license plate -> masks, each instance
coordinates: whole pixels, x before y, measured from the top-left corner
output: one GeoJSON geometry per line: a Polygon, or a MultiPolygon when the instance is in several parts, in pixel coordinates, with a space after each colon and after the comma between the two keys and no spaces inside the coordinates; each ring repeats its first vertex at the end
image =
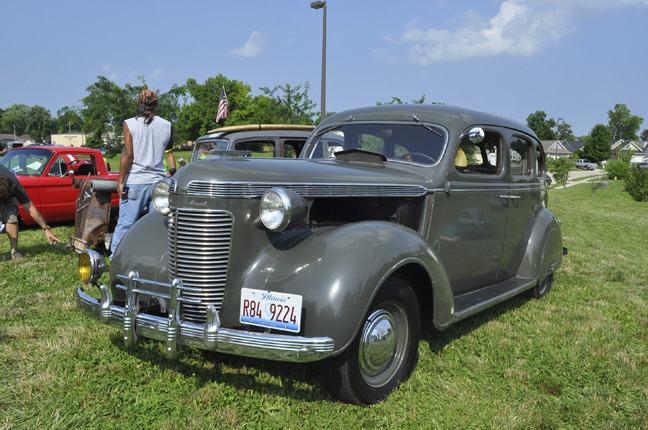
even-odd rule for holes
{"type": "Polygon", "coordinates": [[[275,292],[245,288],[242,288],[241,293],[240,322],[247,324],[264,327],[293,332],[299,332],[300,328],[302,304],[302,296],[300,295],[275,292]]]}
{"type": "Polygon", "coordinates": [[[74,249],[78,252],[76,253],[81,253],[82,251],[86,249],[86,242],[80,239],[76,238],[74,240],[74,249]]]}

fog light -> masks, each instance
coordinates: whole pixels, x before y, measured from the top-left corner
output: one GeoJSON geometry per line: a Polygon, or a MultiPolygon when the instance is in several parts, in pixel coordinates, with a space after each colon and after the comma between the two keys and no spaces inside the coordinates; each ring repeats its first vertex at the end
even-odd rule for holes
{"type": "Polygon", "coordinates": [[[87,284],[95,284],[105,271],[106,267],[105,261],[100,254],[95,251],[86,248],[81,254],[79,258],[78,271],[81,281],[87,284]]]}

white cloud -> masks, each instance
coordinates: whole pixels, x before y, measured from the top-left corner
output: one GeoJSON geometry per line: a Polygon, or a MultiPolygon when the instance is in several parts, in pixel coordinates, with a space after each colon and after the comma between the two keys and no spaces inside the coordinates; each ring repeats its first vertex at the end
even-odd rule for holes
{"type": "Polygon", "coordinates": [[[163,74],[163,70],[161,69],[155,69],[152,73],[152,78],[158,78],[162,76],[163,74]]]}
{"type": "Polygon", "coordinates": [[[234,55],[243,57],[250,58],[257,56],[261,51],[264,41],[262,35],[259,31],[253,31],[248,40],[242,48],[231,51],[234,55]]]}
{"type": "Polygon", "coordinates": [[[498,12],[494,17],[484,17],[469,13],[465,14],[462,23],[455,29],[424,28],[419,20],[408,23],[400,37],[384,36],[385,41],[409,46],[408,54],[411,62],[424,66],[444,62],[455,62],[481,57],[489,57],[505,55],[516,56],[531,56],[548,44],[555,42],[573,31],[575,17],[582,14],[597,15],[616,9],[631,7],[642,8],[648,6],[648,0],[618,0],[614,3],[607,0],[506,0],[501,2],[498,12]]]}

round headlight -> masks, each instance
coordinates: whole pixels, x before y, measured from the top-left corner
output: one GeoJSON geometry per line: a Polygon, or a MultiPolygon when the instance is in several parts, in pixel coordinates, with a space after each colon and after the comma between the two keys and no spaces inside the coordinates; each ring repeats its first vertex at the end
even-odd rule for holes
{"type": "Polygon", "coordinates": [[[78,272],[82,282],[89,284],[94,284],[99,279],[106,269],[106,265],[105,261],[100,254],[95,251],[86,248],[80,255],[78,265],[78,272]]]}
{"type": "Polygon", "coordinates": [[[307,206],[305,200],[300,196],[292,191],[282,188],[275,187],[265,192],[261,199],[259,208],[260,218],[264,226],[272,231],[282,231],[290,225],[293,225],[305,218],[307,211],[307,206]]]}
{"type": "Polygon", "coordinates": [[[162,215],[166,215],[170,212],[169,203],[170,184],[166,181],[158,181],[154,186],[152,192],[152,202],[155,209],[162,215]]]}

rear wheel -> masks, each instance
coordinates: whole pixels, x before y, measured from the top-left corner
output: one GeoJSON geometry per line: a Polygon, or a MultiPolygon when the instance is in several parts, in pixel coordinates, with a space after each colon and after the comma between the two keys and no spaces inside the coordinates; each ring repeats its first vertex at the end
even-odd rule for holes
{"type": "Polygon", "coordinates": [[[553,273],[546,277],[543,281],[539,282],[532,290],[532,298],[538,299],[544,297],[550,290],[551,286],[553,282],[553,273]]]}
{"type": "Polygon", "coordinates": [[[420,313],[417,298],[411,287],[403,279],[396,278],[386,281],[371,305],[358,335],[350,347],[340,355],[329,360],[325,374],[325,384],[333,396],[345,402],[357,404],[373,404],[381,401],[398,387],[401,382],[409,376],[416,362],[420,331],[420,313]]]}

